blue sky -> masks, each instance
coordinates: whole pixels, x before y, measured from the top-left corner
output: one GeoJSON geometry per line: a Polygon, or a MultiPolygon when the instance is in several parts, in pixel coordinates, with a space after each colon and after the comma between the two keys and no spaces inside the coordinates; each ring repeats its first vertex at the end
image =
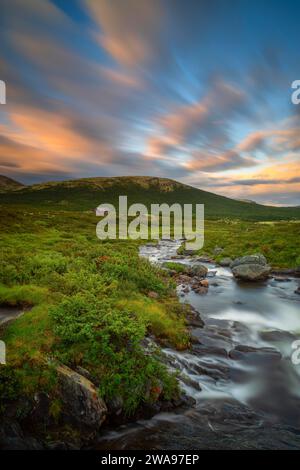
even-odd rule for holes
{"type": "Polygon", "coordinates": [[[0,37],[0,79],[7,83],[7,104],[0,107],[0,173],[27,183],[93,176],[136,175],[152,175],[172,178],[201,188],[232,197],[279,205],[300,205],[300,106],[291,104],[291,83],[300,77],[300,30],[299,25],[300,1],[199,0],[51,0],[1,0],[0,37]]]}

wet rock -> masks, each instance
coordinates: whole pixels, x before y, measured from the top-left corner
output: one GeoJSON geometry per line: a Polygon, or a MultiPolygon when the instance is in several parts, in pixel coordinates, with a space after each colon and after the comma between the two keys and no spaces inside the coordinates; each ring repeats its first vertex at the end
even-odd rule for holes
{"type": "Polygon", "coordinates": [[[199,342],[199,338],[196,336],[192,334],[190,334],[190,340],[191,344],[198,344],[199,342]]]}
{"type": "Polygon", "coordinates": [[[206,277],[208,270],[205,265],[199,264],[195,264],[189,268],[189,273],[194,276],[202,277],[206,277]]]}
{"type": "Polygon", "coordinates": [[[63,365],[57,367],[58,378],[60,387],[60,396],[64,406],[63,412],[73,421],[77,423],[80,426],[85,426],[94,430],[99,429],[106,418],[107,412],[107,408],[105,403],[99,396],[95,385],[88,379],[67,367],[63,365]]]}
{"type": "Polygon", "coordinates": [[[190,310],[187,315],[186,318],[190,326],[194,327],[195,328],[203,328],[204,324],[204,322],[201,317],[199,312],[198,312],[194,309],[191,306],[190,310]]]}
{"type": "Polygon", "coordinates": [[[229,257],[225,257],[223,258],[219,261],[219,265],[223,267],[229,267],[233,262],[233,260],[229,257]]]}
{"type": "Polygon", "coordinates": [[[271,270],[271,267],[267,265],[255,264],[241,264],[232,268],[232,272],[235,278],[240,280],[247,281],[259,281],[264,280],[268,278],[271,270]]]}
{"type": "Polygon", "coordinates": [[[206,288],[210,287],[209,286],[209,284],[208,280],[205,279],[200,281],[200,285],[206,288]]]}
{"type": "Polygon", "coordinates": [[[293,292],[295,293],[299,295],[300,295],[300,286],[293,292]]]}
{"type": "Polygon", "coordinates": [[[217,271],[208,271],[207,276],[207,277],[212,278],[216,276],[217,271]]]}
{"type": "Polygon", "coordinates": [[[198,356],[204,356],[208,355],[211,356],[216,355],[214,356],[228,357],[228,353],[227,353],[226,349],[218,347],[204,345],[202,344],[198,344],[192,346],[193,351],[197,353],[198,356]]]}
{"type": "Polygon", "coordinates": [[[191,281],[191,277],[185,274],[182,274],[177,277],[177,281],[181,284],[183,284],[190,283],[191,281]]]}
{"type": "Polygon", "coordinates": [[[195,287],[193,288],[194,292],[200,295],[202,295],[207,294],[208,290],[208,289],[200,285],[199,287],[195,287]]]}
{"type": "Polygon", "coordinates": [[[295,336],[289,332],[288,331],[278,330],[273,330],[269,331],[265,331],[260,333],[260,337],[265,341],[272,342],[283,342],[288,341],[292,342],[295,338],[295,336]]]}
{"type": "Polygon", "coordinates": [[[202,390],[200,384],[195,380],[188,376],[184,374],[183,373],[180,377],[180,380],[186,385],[193,388],[198,391],[200,391],[202,390]]]}
{"type": "Polygon", "coordinates": [[[281,276],[279,277],[280,276],[276,276],[275,278],[274,276],[274,281],[279,282],[290,282],[291,280],[290,278],[281,276]]]}
{"type": "Polygon", "coordinates": [[[245,356],[247,356],[260,355],[262,359],[263,358],[276,361],[281,359],[281,353],[275,349],[267,347],[259,348],[252,347],[247,345],[237,345],[235,348],[230,351],[228,355],[232,359],[237,360],[245,358],[245,356]]]}

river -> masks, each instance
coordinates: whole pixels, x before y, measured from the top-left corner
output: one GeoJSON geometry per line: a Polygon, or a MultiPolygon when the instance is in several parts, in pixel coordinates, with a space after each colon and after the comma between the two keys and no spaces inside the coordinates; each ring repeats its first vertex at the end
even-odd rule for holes
{"type": "MultiPolygon", "coordinates": [[[[300,337],[300,296],[294,293],[299,284],[299,278],[274,278],[262,283],[238,283],[233,277],[230,268],[222,268],[210,263],[200,262],[208,267],[209,290],[205,296],[191,291],[184,293],[182,286],[178,286],[178,294],[181,302],[188,302],[198,311],[205,324],[203,328],[194,328],[192,332],[194,340],[190,351],[180,352],[164,348],[171,369],[179,370],[182,376],[181,385],[187,394],[195,399],[195,406],[189,409],[180,409],[172,413],[161,413],[148,420],[122,426],[100,438],[97,449],[178,449],[300,449],[300,365],[293,364],[291,357],[293,352],[292,343],[300,337]]],[[[180,245],[179,241],[162,241],[156,246],[146,245],[141,248],[140,255],[148,258],[151,262],[159,264],[172,259],[180,245]]],[[[175,261],[187,264],[198,263],[191,256],[175,261]]]]}

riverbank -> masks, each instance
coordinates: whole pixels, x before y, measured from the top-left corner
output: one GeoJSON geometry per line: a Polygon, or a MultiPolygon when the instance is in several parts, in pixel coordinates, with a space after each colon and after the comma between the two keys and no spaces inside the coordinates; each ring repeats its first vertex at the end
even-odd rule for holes
{"type": "MultiPolygon", "coordinates": [[[[194,379],[180,380],[190,401],[180,392],[176,376],[181,372],[166,359],[165,351],[185,351],[190,347],[213,358],[218,348],[220,354],[224,348],[218,346],[218,335],[209,341],[216,342],[213,349],[206,338],[200,346],[195,330],[206,331],[202,310],[206,299],[213,293],[216,298],[224,280],[208,279],[211,284],[206,295],[194,292],[179,292],[180,302],[175,294],[176,279],[138,256],[139,242],[123,241],[98,242],[94,233],[96,217],[87,213],[62,213],[33,211],[27,213],[7,210],[5,222],[1,224],[2,262],[0,300],[3,305],[30,307],[29,311],[8,327],[3,338],[7,345],[8,366],[1,370],[4,386],[0,391],[1,413],[5,416],[2,437],[9,436],[12,445],[40,446],[42,440],[48,448],[64,447],[71,448],[85,445],[97,436],[106,425],[115,427],[122,423],[148,418],[161,412],[167,412],[167,417],[174,408],[178,417],[182,406],[191,411],[195,398],[189,395],[186,388],[196,384],[194,379]],[[74,396],[75,390],[80,404],[82,396],[92,398],[92,405],[83,421],[80,406],[72,406],[64,396],[74,396]],[[149,337],[153,338],[164,350],[163,359],[159,348],[149,348],[149,337]],[[189,296],[200,298],[200,303],[196,308],[189,296]],[[63,365],[69,369],[58,372],[58,368],[63,365]],[[191,312],[185,301],[195,308],[191,312]],[[87,415],[91,425],[86,427],[87,415]],[[66,391],[61,394],[61,386],[66,391]],[[14,417],[18,416],[18,426],[14,417]]],[[[209,367],[202,364],[201,369],[209,377],[209,367]]],[[[185,258],[180,261],[190,263],[192,258],[185,258]]],[[[228,254],[222,246],[222,256],[228,254]]]]}
{"type": "MultiPolygon", "coordinates": [[[[299,393],[300,371],[291,361],[292,342],[297,339],[300,331],[299,295],[294,292],[299,285],[299,280],[295,278],[276,279],[272,277],[262,282],[241,283],[234,280],[230,268],[217,266],[212,260],[204,262],[202,257],[201,261],[207,268],[208,288],[200,293],[191,288],[186,289],[188,282],[180,283],[180,273],[169,273],[178,278],[178,294],[182,302],[192,305],[196,312],[201,312],[202,325],[194,325],[191,331],[193,342],[190,351],[176,352],[170,348],[163,348],[165,359],[173,370],[177,370],[182,388],[195,400],[195,406],[187,410],[181,410],[168,414],[159,414],[149,421],[140,421],[134,425],[123,427],[100,437],[97,449],[174,449],[178,450],[197,449],[299,449],[300,417],[299,413],[300,397],[299,393]]],[[[173,243],[163,242],[160,247],[146,247],[142,249],[142,255],[163,266],[167,263],[181,263],[185,271],[200,264],[195,256],[176,256],[177,245],[173,243]]]]}

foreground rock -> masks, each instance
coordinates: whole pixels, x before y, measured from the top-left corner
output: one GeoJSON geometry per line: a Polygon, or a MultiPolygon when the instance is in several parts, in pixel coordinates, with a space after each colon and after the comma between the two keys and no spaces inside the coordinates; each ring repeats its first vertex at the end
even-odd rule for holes
{"type": "Polygon", "coordinates": [[[266,258],[261,254],[257,254],[253,255],[250,255],[235,259],[231,265],[232,272],[235,278],[240,280],[247,281],[259,281],[264,280],[268,278],[271,271],[271,267],[267,263],[266,258]]]}
{"type": "Polygon", "coordinates": [[[105,403],[98,395],[96,387],[90,380],[67,367],[62,365],[57,368],[58,375],[61,391],[61,396],[65,409],[65,410],[72,420],[78,424],[94,430],[99,429],[106,418],[107,414],[107,408],[105,403]]]}

